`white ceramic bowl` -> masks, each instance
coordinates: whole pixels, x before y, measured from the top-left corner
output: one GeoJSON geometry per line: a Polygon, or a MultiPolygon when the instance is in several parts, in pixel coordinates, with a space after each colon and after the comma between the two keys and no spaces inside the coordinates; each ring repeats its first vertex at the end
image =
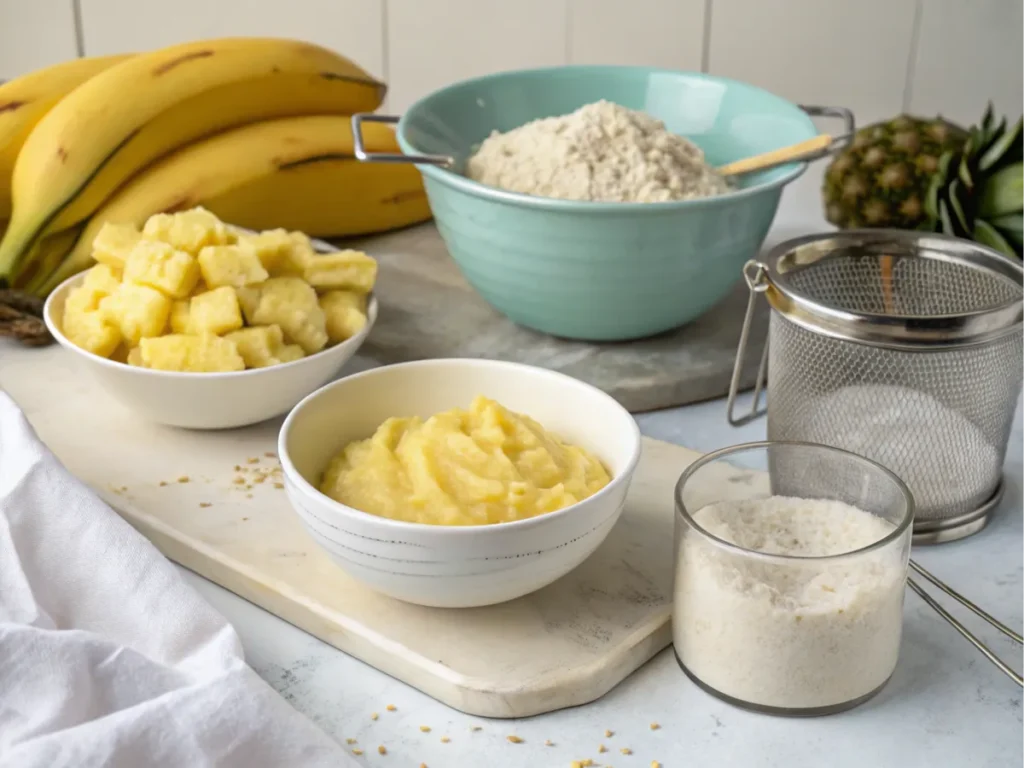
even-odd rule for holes
{"type": "Polygon", "coordinates": [[[633,417],[611,397],[589,385],[560,373],[514,363],[473,359],[446,359],[411,362],[374,369],[337,380],[304,399],[286,418],[279,437],[279,451],[288,497],[308,532],[349,575],[374,590],[411,603],[441,607],[467,607],[494,604],[520,597],[546,586],[578,566],[600,545],[619,517],[641,451],[640,434],[633,417]],[[521,521],[483,526],[438,526],[397,521],[365,513],[336,502],[318,490],[320,478],[330,459],[350,441],[369,437],[386,418],[396,416],[427,416],[456,407],[467,408],[476,395],[486,395],[512,410],[531,416],[547,429],[593,452],[608,468],[613,480],[596,494],[570,507],[521,521]]]}
{"type": "Polygon", "coordinates": [[[228,373],[186,373],[150,370],[103,358],[88,352],[69,341],[61,331],[64,302],[69,292],[86,278],[84,272],[63,281],[51,294],[44,305],[44,319],[49,330],[58,343],[78,357],[82,364],[115,399],[147,420],[171,426],[200,429],[218,429],[238,427],[257,423],[286,412],[305,396],[332,378],[360,347],[376,320],[378,309],[376,299],[371,297],[367,310],[367,324],[357,335],[341,343],[296,361],[268,367],[228,373]]]}

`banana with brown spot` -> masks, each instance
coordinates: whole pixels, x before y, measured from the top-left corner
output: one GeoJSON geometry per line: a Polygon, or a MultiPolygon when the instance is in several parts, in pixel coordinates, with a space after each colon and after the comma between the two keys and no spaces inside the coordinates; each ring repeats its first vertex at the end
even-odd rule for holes
{"type": "Polygon", "coordinates": [[[226,38],[181,44],[131,57],[92,77],[59,102],[32,130],[15,163],[12,185],[15,204],[5,237],[0,245],[0,284],[10,280],[30,251],[34,239],[72,226],[89,217],[130,177],[155,160],[184,145],[224,129],[277,117],[323,114],[349,114],[376,109],[383,100],[386,87],[349,59],[316,45],[299,41],[270,38],[226,38]]]}
{"type": "MultiPolygon", "coordinates": [[[[152,214],[204,206],[229,223],[258,230],[282,227],[318,236],[368,233],[428,219],[430,214],[419,172],[413,166],[366,164],[355,160],[350,118],[342,116],[313,116],[266,121],[229,130],[182,148],[149,167],[117,191],[93,216],[70,254],[37,293],[44,295],[66,278],[92,265],[91,242],[107,221],[141,227],[152,214]]],[[[367,123],[362,130],[369,151],[399,152],[394,132],[387,125],[367,123]]]]}
{"type": "Polygon", "coordinates": [[[29,134],[42,117],[68,93],[93,76],[129,58],[131,54],[76,59],[54,65],[32,72],[0,85],[0,219],[6,219],[11,213],[11,179],[17,156],[29,134]]]}

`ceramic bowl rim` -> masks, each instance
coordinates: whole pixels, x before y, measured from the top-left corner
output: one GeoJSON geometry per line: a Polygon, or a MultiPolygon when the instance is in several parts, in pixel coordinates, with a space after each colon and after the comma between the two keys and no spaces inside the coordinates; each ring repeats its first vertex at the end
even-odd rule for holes
{"type": "Polygon", "coordinates": [[[58,344],[103,367],[123,371],[130,371],[132,375],[173,380],[204,381],[253,378],[267,373],[299,368],[330,356],[339,356],[342,351],[348,351],[347,359],[356,353],[376,322],[378,314],[378,301],[373,293],[369,294],[367,306],[367,322],[357,334],[342,342],[296,360],[271,366],[226,372],[190,372],[157,370],[134,366],[97,355],[76,345],[65,336],[54,317],[57,300],[61,297],[61,310],[73,283],[84,281],[88,269],[66,279],[51,291],[44,304],[43,317],[45,325],[58,344]]]}
{"type": "Polygon", "coordinates": [[[286,480],[303,495],[325,506],[326,510],[342,517],[397,532],[450,536],[500,535],[501,531],[521,531],[545,525],[550,521],[574,514],[582,507],[612,494],[622,483],[629,482],[634,474],[642,453],[642,436],[634,418],[620,403],[603,391],[587,383],[563,373],[521,363],[480,358],[437,358],[412,361],[380,366],[339,378],[322,386],[299,401],[287,415],[278,433],[277,452],[286,480]],[[596,493],[576,503],[555,511],[520,520],[496,524],[452,526],[408,522],[374,515],[342,504],[323,493],[300,474],[291,460],[287,447],[287,442],[299,413],[316,399],[325,396],[329,390],[361,378],[367,378],[397,369],[409,370],[434,366],[457,368],[463,366],[478,368],[503,368],[511,373],[527,371],[549,378],[566,380],[579,387],[591,389],[609,404],[629,417],[631,443],[630,456],[621,471],[613,475],[609,483],[596,493]]]}
{"type": "MultiPolygon", "coordinates": [[[[701,209],[725,205],[783,187],[800,177],[807,169],[809,162],[791,163],[792,168],[776,178],[719,195],[688,200],[653,202],[612,202],[567,200],[534,196],[493,187],[473,180],[454,170],[431,164],[416,165],[422,174],[444,184],[476,197],[537,210],[585,214],[634,213],[640,215],[652,215],[701,209]]],[[[595,65],[577,64],[508,70],[460,80],[436,90],[417,100],[404,111],[397,126],[396,135],[403,153],[423,152],[407,139],[408,118],[418,110],[424,110],[433,101],[460,88],[525,75],[540,75],[559,72],[609,70],[643,72],[649,75],[664,75],[718,83],[761,93],[782,101],[804,116],[813,128],[812,120],[799,106],[768,90],[741,80],[694,71],[636,65],[595,65]]]]}

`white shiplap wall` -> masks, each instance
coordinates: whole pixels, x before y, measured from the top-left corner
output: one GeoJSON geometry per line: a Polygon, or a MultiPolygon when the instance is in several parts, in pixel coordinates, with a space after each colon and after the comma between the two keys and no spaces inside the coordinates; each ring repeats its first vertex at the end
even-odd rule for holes
{"type": "Polygon", "coordinates": [[[939,112],[962,123],[976,120],[989,97],[1000,111],[1015,117],[1022,109],[1022,0],[515,0],[176,0],[169,6],[166,0],[0,0],[0,79],[74,56],[146,49],[182,40],[227,35],[281,35],[311,40],[343,52],[391,84],[387,108],[397,113],[431,90],[460,78],[511,68],[569,63],[626,63],[708,71],[754,82],[794,101],[852,106],[861,123],[905,110],[926,114],[939,112]]]}

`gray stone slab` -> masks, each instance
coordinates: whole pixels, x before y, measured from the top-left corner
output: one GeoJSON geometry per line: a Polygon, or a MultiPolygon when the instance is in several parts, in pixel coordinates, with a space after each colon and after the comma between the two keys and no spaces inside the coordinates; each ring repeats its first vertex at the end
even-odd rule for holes
{"type": "MultiPolygon", "coordinates": [[[[646,339],[627,342],[593,343],[559,339],[518,326],[490,307],[464,280],[433,225],[427,224],[346,245],[364,248],[380,262],[376,292],[380,305],[379,319],[361,352],[385,364],[428,358],[459,357],[503,359],[557,370],[597,386],[634,413],[682,405],[723,396],[727,393],[748,293],[741,279],[732,294],[697,320],[677,330],[646,339]]],[[[764,344],[763,333],[754,333],[742,380],[743,388],[752,386],[764,344]]],[[[765,328],[767,313],[766,302],[760,300],[755,328],[765,328]]]]}

